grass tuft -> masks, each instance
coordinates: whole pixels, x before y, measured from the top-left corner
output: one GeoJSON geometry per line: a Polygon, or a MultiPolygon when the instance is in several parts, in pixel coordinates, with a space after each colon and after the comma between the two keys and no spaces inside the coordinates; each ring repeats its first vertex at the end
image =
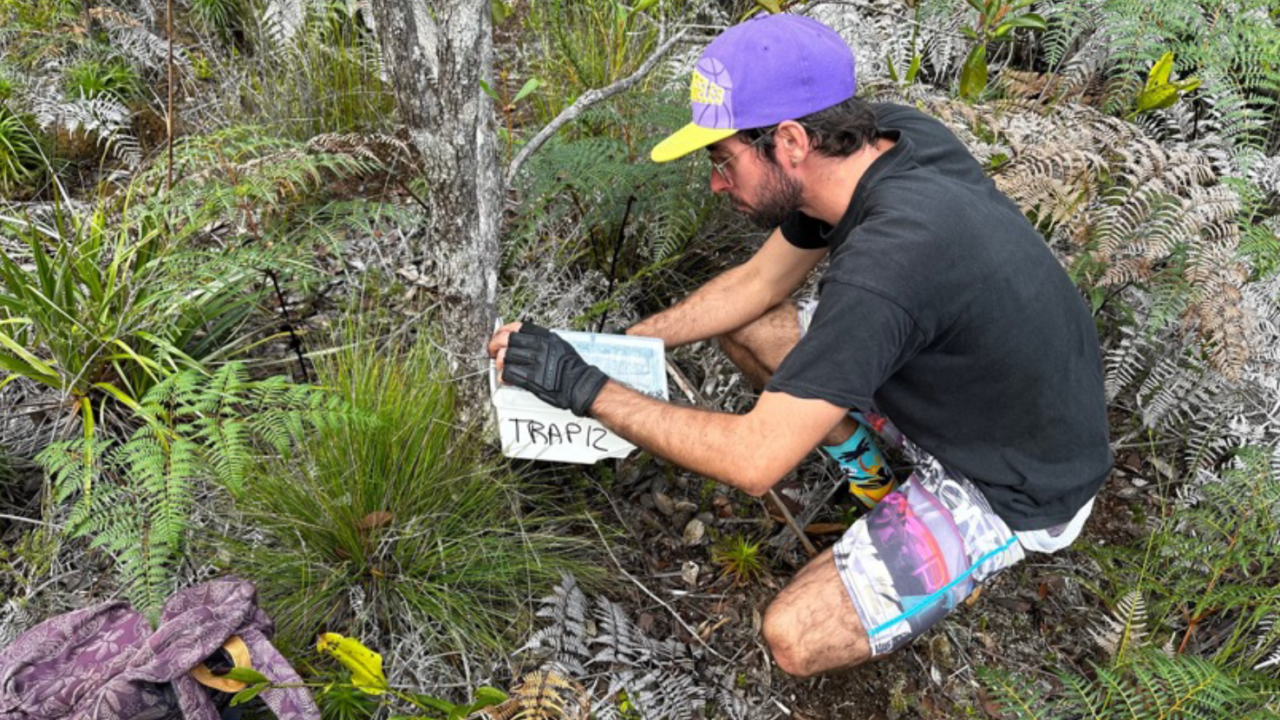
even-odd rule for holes
{"type": "Polygon", "coordinates": [[[562,570],[592,575],[584,560],[585,543],[562,531],[565,519],[530,514],[526,508],[550,506],[533,488],[486,455],[485,443],[476,430],[457,426],[452,384],[442,358],[425,337],[414,343],[377,347],[372,343],[351,343],[316,362],[320,382],[373,420],[367,424],[336,424],[312,432],[292,457],[267,460],[237,500],[248,521],[245,531],[261,539],[255,542],[233,541],[234,571],[254,579],[288,649],[308,648],[317,632],[328,631],[367,638],[393,636],[425,627],[440,651],[496,650],[524,616],[522,606],[557,580],[562,570]]]}

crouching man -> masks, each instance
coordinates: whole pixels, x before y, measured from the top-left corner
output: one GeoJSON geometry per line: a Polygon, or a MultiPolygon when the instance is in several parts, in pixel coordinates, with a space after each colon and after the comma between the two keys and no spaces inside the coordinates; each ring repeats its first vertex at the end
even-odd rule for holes
{"type": "Polygon", "coordinates": [[[710,188],[771,233],[750,260],[721,274],[676,305],[632,327],[628,334],[661,337],[670,347],[717,337],[725,353],[762,391],[755,408],[743,415],[710,412],[657,401],[611,381],[554,334],[526,322],[506,325],[489,342],[505,382],[527,389],[552,404],[592,418],[661,458],[760,497],[818,446],[840,464],[856,497],[871,508],[835,545],[805,566],[771,604],[764,620],[764,636],[779,667],[798,677],[854,665],[899,648],[940,620],[977,586],[1031,551],[1055,552],[1076,539],[1111,465],[1098,340],[1087,307],[1034,228],[943,124],[909,107],[867,104],[855,97],[854,54],[835,32],[808,17],[774,14],[732,27],[708,46],[696,66],[691,87],[692,123],[657,145],[651,156],[661,163],[705,148],[710,159],[710,188]],[[874,439],[900,448],[914,468],[898,487],[884,470],[874,439]],[[789,298],[823,257],[831,258],[815,299],[794,304],[789,298]]]}

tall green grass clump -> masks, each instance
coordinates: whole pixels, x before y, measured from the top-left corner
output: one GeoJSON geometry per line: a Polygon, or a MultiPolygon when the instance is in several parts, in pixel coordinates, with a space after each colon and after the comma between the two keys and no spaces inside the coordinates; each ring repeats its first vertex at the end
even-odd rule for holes
{"type": "Polygon", "coordinates": [[[442,650],[493,650],[521,618],[521,606],[556,580],[562,570],[591,574],[584,564],[584,544],[561,530],[566,519],[553,517],[536,490],[489,457],[478,431],[458,426],[451,380],[442,358],[425,336],[414,343],[379,346],[372,342],[353,342],[317,361],[318,379],[370,422],[334,425],[311,432],[293,455],[265,460],[236,500],[253,540],[233,540],[234,571],[254,579],[286,647],[296,651],[311,645],[317,632],[328,631],[367,638],[407,633],[433,638],[442,650]]]}
{"type": "MultiPolygon", "coordinates": [[[[295,32],[285,33],[279,23],[267,22],[258,29],[253,56],[241,58],[236,64],[247,67],[238,83],[239,102],[248,112],[240,120],[271,125],[287,137],[304,140],[323,133],[373,132],[390,130],[396,107],[390,86],[384,83],[379,50],[372,32],[365,26],[359,13],[349,13],[342,3],[304,4],[295,32]]],[[[223,69],[239,73],[241,69],[227,65],[223,69]]]]}
{"type": "MultiPolygon", "coordinates": [[[[533,41],[529,72],[544,81],[543,90],[531,97],[541,122],[551,119],[587,90],[606,86],[633,73],[659,44],[661,15],[669,22],[686,15],[691,4],[684,0],[656,4],[651,2],[625,3],[616,0],[552,0],[548,2],[529,3],[529,11],[523,29],[533,41]]],[[[649,88],[661,79],[656,74],[642,82],[641,88],[649,88]]],[[[508,68],[498,67],[499,75],[506,78],[508,68]]]]}

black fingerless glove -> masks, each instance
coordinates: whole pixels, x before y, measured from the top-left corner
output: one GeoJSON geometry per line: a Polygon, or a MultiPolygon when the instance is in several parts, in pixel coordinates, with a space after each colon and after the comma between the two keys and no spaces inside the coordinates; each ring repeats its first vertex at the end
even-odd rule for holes
{"type": "Polygon", "coordinates": [[[587,416],[594,401],[601,391],[608,378],[600,369],[585,362],[575,349],[564,339],[539,326],[525,322],[519,331],[510,335],[502,377],[504,382],[531,392],[540,399],[558,408],[569,410],[579,417],[587,416]]]}

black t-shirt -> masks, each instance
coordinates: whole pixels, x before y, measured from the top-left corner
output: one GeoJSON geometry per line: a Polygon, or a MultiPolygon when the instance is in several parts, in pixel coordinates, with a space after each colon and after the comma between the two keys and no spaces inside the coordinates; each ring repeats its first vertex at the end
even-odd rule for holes
{"type": "Polygon", "coordinates": [[[851,408],[876,408],[923,449],[974,481],[1001,517],[1015,530],[1043,529],[1068,521],[1101,486],[1111,466],[1099,344],[1089,309],[1039,235],[1011,200],[1001,194],[960,141],[939,122],[907,106],[875,105],[879,127],[896,145],[876,160],[861,178],[845,215],[834,228],[800,214],[782,226],[783,235],[798,248],[830,247],[830,264],[819,285],[819,303],[808,332],[780,366],[766,388],[851,408]]]}

